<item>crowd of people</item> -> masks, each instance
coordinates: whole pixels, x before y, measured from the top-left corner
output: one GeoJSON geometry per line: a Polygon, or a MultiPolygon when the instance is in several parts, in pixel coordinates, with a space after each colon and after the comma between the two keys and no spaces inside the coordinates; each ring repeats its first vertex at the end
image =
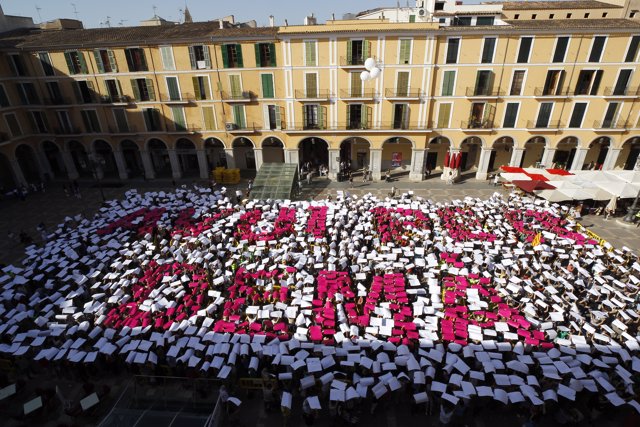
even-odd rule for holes
{"type": "Polygon", "coordinates": [[[408,195],[380,200],[368,195],[320,202],[256,201],[235,204],[223,190],[196,187],[167,192],[127,193],[123,200],[108,201],[93,218],[69,220],[50,233],[44,247],[29,246],[22,266],[5,267],[0,278],[0,355],[58,369],[125,369],[151,374],[167,368],[173,375],[218,378],[232,389],[238,377],[264,378],[265,402],[276,403],[288,417],[294,396],[302,395],[305,418],[309,423],[321,409],[352,423],[356,407],[370,401],[370,409],[402,392],[418,410],[439,414],[444,422],[458,409],[476,410],[489,402],[531,409],[532,417],[549,404],[567,408],[581,399],[592,399],[592,408],[628,405],[640,412],[637,396],[640,370],[639,316],[640,261],[628,248],[616,249],[581,234],[566,208],[540,200],[508,196],[435,203],[408,195]]]}

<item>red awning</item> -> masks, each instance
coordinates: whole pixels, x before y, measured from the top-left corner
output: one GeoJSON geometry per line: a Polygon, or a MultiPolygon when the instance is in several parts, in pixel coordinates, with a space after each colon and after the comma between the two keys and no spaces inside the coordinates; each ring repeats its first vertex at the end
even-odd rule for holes
{"type": "Polygon", "coordinates": [[[555,189],[556,187],[544,181],[536,180],[529,181],[527,180],[513,180],[512,183],[526,192],[533,192],[534,190],[538,190],[555,189]]]}
{"type": "Polygon", "coordinates": [[[525,172],[523,168],[517,167],[505,166],[501,166],[501,168],[504,172],[509,173],[523,173],[525,172]]]}
{"type": "Polygon", "coordinates": [[[546,169],[547,172],[551,174],[560,175],[562,176],[573,175],[573,174],[563,169],[546,169]]]}
{"type": "Polygon", "coordinates": [[[548,178],[541,174],[531,173],[525,172],[531,179],[533,181],[548,181],[548,178]]]}

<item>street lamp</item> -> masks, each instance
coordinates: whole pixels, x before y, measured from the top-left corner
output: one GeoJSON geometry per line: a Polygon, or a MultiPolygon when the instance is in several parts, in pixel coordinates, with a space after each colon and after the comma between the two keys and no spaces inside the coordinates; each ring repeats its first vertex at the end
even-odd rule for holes
{"type": "Polygon", "coordinates": [[[632,205],[628,209],[627,215],[623,218],[623,221],[629,223],[633,223],[635,218],[636,213],[640,210],[640,206],[638,206],[640,198],[640,189],[638,193],[636,196],[632,205]]]}

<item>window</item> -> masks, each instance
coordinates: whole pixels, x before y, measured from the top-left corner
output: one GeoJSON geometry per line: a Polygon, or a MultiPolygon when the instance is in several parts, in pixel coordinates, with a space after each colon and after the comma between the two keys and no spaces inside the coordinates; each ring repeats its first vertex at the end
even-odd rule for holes
{"type": "Polygon", "coordinates": [[[416,16],[412,14],[413,15],[409,15],[409,23],[415,23],[416,21],[416,16]]]}
{"type": "Polygon", "coordinates": [[[452,105],[451,103],[442,103],[439,104],[437,124],[436,123],[436,128],[440,129],[444,129],[449,128],[452,105]]]}
{"type": "Polygon", "coordinates": [[[640,35],[632,36],[629,46],[628,50],[625,57],[625,62],[635,62],[636,57],[638,52],[638,48],[640,44],[640,35]]]}
{"type": "Polygon", "coordinates": [[[101,129],[96,110],[82,110],[81,113],[82,119],[87,133],[100,133],[101,129]]]}
{"type": "Polygon", "coordinates": [[[602,13],[602,18],[606,18],[608,14],[609,13],[606,12],[602,13]]]}
{"type": "Polygon", "coordinates": [[[636,12],[632,12],[629,14],[629,18],[633,19],[635,16],[636,12]]]}
{"type": "Polygon", "coordinates": [[[38,53],[38,58],[40,62],[43,69],[44,74],[47,76],[53,76],[55,73],[51,62],[50,55],[46,52],[40,52],[42,53],[38,53]]]}
{"type": "Polygon", "coordinates": [[[118,131],[124,133],[131,131],[129,129],[126,111],[124,108],[114,108],[113,111],[114,118],[118,131]]]}
{"type": "Polygon", "coordinates": [[[216,127],[214,114],[213,107],[202,107],[203,121],[205,130],[216,130],[216,127]]]}
{"type": "Polygon", "coordinates": [[[520,44],[516,63],[528,63],[532,44],[533,42],[533,37],[522,37],[520,40],[520,44]]]}
{"type": "Polygon", "coordinates": [[[409,96],[409,81],[410,73],[407,71],[397,72],[396,92],[395,95],[398,96],[409,96]]]}
{"type": "Polygon", "coordinates": [[[399,64],[411,64],[411,51],[412,39],[401,39],[399,49],[399,64]]]}
{"type": "Polygon", "coordinates": [[[241,98],[242,96],[242,89],[240,77],[239,75],[229,75],[229,80],[231,92],[231,97],[234,98],[241,98]]]}
{"type": "Polygon", "coordinates": [[[172,116],[175,130],[179,132],[183,132],[187,130],[186,118],[185,116],[184,107],[175,106],[171,108],[172,116]]]}
{"type": "Polygon", "coordinates": [[[520,15],[519,14],[515,14],[514,17],[515,20],[518,20],[520,15]]]}
{"type": "Polygon", "coordinates": [[[77,81],[72,84],[75,95],[78,102],[87,104],[94,102],[94,93],[95,93],[92,81],[77,81]]]}
{"type": "Polygon", "coordinates": [[[599,88],[599,85],[602,78],[603,72],[602,70],[581,70],[577,79],[575,91],[575,95],[596,95],[599,88]]]}
{"type": "Polygon", "coordinates": [[[176,101],[181,100],[181,94],[177,77],[173,76],[167,76],[166,80],[168,95],[168,99],[172,101],[176,101]]]}
{"type": "Polygon", "coordinates": [[[370,54],[371,43],[367,41],[363,40],[351,40],[347,42],[347,60],[345,65],[363,65],[365,60],[365,59],[369,58],[370,54]]]}
{"type": "Polygon", "coordinates": [[[450,38],[447,45],[446,62],[448,64],[453,63],[457,63],[458,59],[458,54],[460,43],[460,38],[450,38]]]}
{"type": "Polygon", "coordinates": [[[157,108],[144,108],[143,111],[143,115],[147,131],[161,131],[160,112],[157,108]]]}
{"type": "Polygon", "coordinates": [[[593,40],[591,51],[587,62],[599,62],[601,58],[603,50],[606,40],[606,36],[595,36],[593,40]]]}
{"type": "Polygon", "coordinates": [[[211,68],[211,63],[209,50],[208,46],[202,45],[196,45],[194,46],[189,46],[189,54],[191,66],[191,69],[207,69],[211,68]]]}
{"type": "Polygon", "coordinates": [[[94,49],[94,55],[99,74],[100,73],[110,73],[118,71],[114,53],[111,49],[94,49]]]}
{"type": "Polygon", "coordinates": [[[0,107],[8,107],[10,106],[10,102],[5,89],[4,85],[0,85],[0,107]]]}
{"type": "Polygon", "coordinates": [[[10,65],[12,69],[14,76],[26,76],[27,74],[25,65],[22,57],[18,54],[10,54],[8,56],[10,65]]]}
{"type": "Polygon", "coordinates": [[[516,70],[513,75],[512,82],[510,90],[510,96],[520,96],[522,92],[523,85],[525,74],[525,70],[516,70]]]}
{"type": "Polygon", "coordinates": [[[164,70],[169,71],[175,71],[175,64],[171,46],[161,46],[160,51],[163,67],[164,70]]]}
{"type": "Polygon", "coordinates": [[[351,77],[350,82],[350,88],[349,97],[359,98],[363,96],[363,84],[360,78],[360,72],[349,73],[351,77]]]}
{"type": "Polygon", "coordinates": [[[472,21],[471,17],[464,17],[454,16],[452,23],[453,26],[470,26],[472,21]]]}
{"type": "Polygon", "coordinates": [[[371,122],[372,112],[372,108],[366,106],[362,104],[349,104],[347,108],[347,129],[368,129],[371,122]]]}
{"type": "Polygon", "coordinates": [[[57,112],[56,116],[58,121],[59,129],[56,129],[56,133],[65,134],[70,134],[74,133],[74,128],[72,127],[68,112],[63,110],[57,112]]]}
{"type": "Polygon", "coordinates": [[[222,54],[223,64],[224,68],[243,68],[243,61],[241,45],[239,44],[226,44],[222,46],[222,54]]]}
{"type": "Polygon", "coordinates": [[[554,14],[550,14],[549,17],[549,19],[554,19],[555,14],[554,16],[554,14]]]}
{"type": "Polygon", "coordinates": [[[125,49],[125,53],[126,59],[128,66],[130,72],[139,72],[148,71],[148,67],[147,64],[144,50],[141,48],[129,48],[125,49]]]}
{"type": "Polygon", "coordinates": [[[84,59],[83,53],[78,51],[70,51],[65,53],[65,58],[70,75],[79,74],[87,74],[88,72],[87,65],[84,59]]]}
{"type": "Polygon", "coordinates": [[[41,111],[32,111],[31,114],[32,128],[35,134],[36,132],[41,134],[45,133],[49,133],[49,127],[46,115],[41,111]]]}
{"type": "Polygon", "coordinates": [[[451,70],[449,71],[445,71],[443,75],[443,84],[442,89],[441,96],[453,96],[454,92],[454,84],[456,76],[456,70],[451,70]]]}
{"type": "Polygon", "coordinates": [[[553,57],[552,62],[556,63],[560,63],[564,62],[569,41],[570,38],[566,36],[562,37],[558,37],[556,41],[556,45],[553,57]]]}
{"type": "Polygon", "coordinates": [[[410,109],[408,104],[395,104],[394,107],[393,124],[393,129],[409,129],[409,113],[410,109]]]}
{"type": "Polygon", "coordinates": [[[553,107],[552,101],[547,103],[541,103],[537,119],[535,125],[536,128],[548,128],[551,114],[553,107]]]}
{"type": "Polygon", "coordinates": [[[544,96],[555,95],[559,95],[562,93],[562,89],[565,76],[564,70],[548,70],[542,94],[544,96]]]}
{"type": "Polygon", "coordinates": [[[21,127],[20,126],[17,118],[15,114],[13,113],[8,113],[4,115],[4,117],[12,137],[17,137],[22,135],[21,127]]]}
{"type": "Polygon", "coordinates": [[[477,17],[476,21],[476,25],[479,26],[490,26],[494,25],[495,18],[492,16],[488,17],[477,17]]]}
{"type": "Polygon", "coordinates": [[[493,71],[487,70],[479,70],[477,72],[475,85],[474,90],[474,95],[485,95],[483,96],[491,95],[492,91],[494,76],[493,71]]]}
{"type": "Polygon", "coordinates": [[[520,103],[507,103],[505,111],[505,114],[503,126],[505,128],[515,128],[519,107],[520,103]]]}
{"type": "Polygon", "coordinates": [[[590,15],[590,13],[585,13],[584,15],[584,19],[588,19],[590,15]]]}
{"type": "Polygon", "coordinates": [[[307,98],[318,98],[318,77],[317,73],[305,73],[305,93],[307,98]]]}
{"type": "Polygon", "coordinates": [[[485,38],[482,53],[481,59],[481,63],[492,63],[494,55],[496,40],[497,39],[492,37],[490,38],[485,38]]]}
{"type": "Polygon", "coordinates": [[[627,90],[631,75],[633,70],[629,69],[621,69],[613,91],[613,95],[626,95],[627,90]]]}
{"type": "Polygon", "coordinates": [[[261,74],[262,94],[263,98],[275,98],[274,83],[273,74],[261,74]]]}
{"type": "Polygon", "coordinates": [[[567,13],[566,16],[567,19],[569,19],[573,16],[572,15],[571,13],[567,13]]]}
{"type": "Polygon", "coordinates": [[[122,92],[120,84],[118,80],[114,79],[106,79],[105,84],[106,90],[109,101],[113,103],[116,102],[123,102],[122,92]]]}
{"type": "Polygon", "coordinates": [[[327,115],[326,112],[326,108],[318,105],[305,105],[303,108],[303,129],[326,129],[326,119],[327,115]]]}
{"type": "Polygon", "coordinates": [[[531,19],[534,20],[537,18],[537,14],[532,14],[532,15],[531,19]]]}
{"type": "Polygon", "coordinates": [[[135,100],[139,102],[155,101],[155,93],[152,79],[138,78],[140,79],[131,79],[131,84],[134,95],[135,100]]]}
{"type": "Polygon", "coordinates": [[[270,130],[278,130],[282,129],[282,120],[281,107],[277,105],[265,105],[264,113],[265,127],[270,130]]]}
{"type": "Polygon", "coordinates": [[[274,43],[258,43],[254,45],[255,52],[256,66],[259,67],[276,67],[276,51],[274,43]]]}
{"type": "Polygon", "coordinates": [[[620,103],[616,102],[610,102],[605,113],[605,116],[601,128],[612,128],[616,126],[615,122],[617,117],[617,113],[620,105],[620,103]]]}
{"type": "Polygon", "coordinates": [[[18,89],[18,93],[20,98],[23,105],[35,105],[40,103],[39,97],[37,92],[33,83],[20,83],[17,85],[18,89]]]}
{"type": "Polygon", "coordinates": [[[234,121],[235,124],[238,129],[245,129],[246,127],[245,109],[244,105],[234,105],[232,109],[233,113],[234,121]]]}
{"type": "Polygon", "coordinates": [[[443,1],[436,1],[434,10],[436,11],[440,11],[444,10],[444,6],[445,2],[443,1]]]}
{"type": "Polygon", "coordinates": [[[587,107],[587,103],[575,103],[570,120],[569,125],[570,128],[578,128],[582,127],[583,120],[587,107]]]}
{"type": "Polygon", "coordinates": [[[316,41],[304,41],[305,57],[305,66],[317,66],[317,58],[316,45],[316,41]]]}
{"type": "Polygon", "coordinates": [[[477,103],[472,103],[469,121],[466,128],[476,128],[489,129],[493,127],[493,120],[495,113],[495,106],[482,102],[477,103]]]}
{"type": "MultiPolygon", "coordinates": [[[[195,97],[198,100],[204,100],[211,99],[210,91],[209,78],[206,76],[192,76],[192,81],[194,89],[195,97]]],[[[230,80],[233,77],[237,77],[239,80],[239,76],[230,76],[230,80]]]]}

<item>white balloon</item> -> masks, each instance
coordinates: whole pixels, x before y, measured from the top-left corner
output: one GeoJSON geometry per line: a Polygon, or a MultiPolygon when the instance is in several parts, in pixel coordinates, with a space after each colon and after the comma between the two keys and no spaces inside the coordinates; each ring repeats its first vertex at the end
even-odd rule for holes
{"type": "Polygon", "coordinates": [[[373,79],[377,78],[380,74],[382,69],[375,67],[370,70],[370,77],[373,79]]]}
{"type": "Polygon", "coordinates": [[[363,71],[360,75],[360,77],[362,81],[366,81],[371,79],[371,76],[369,72],[367,71],[363,71]]]}
{"type": "Polygon", "coordinates": [[[376,67],[376,63],[375,59],[371,58],[367,58],[364,63],[365,68],[370,71],[372,70],[372,68],[376,67]]]}

